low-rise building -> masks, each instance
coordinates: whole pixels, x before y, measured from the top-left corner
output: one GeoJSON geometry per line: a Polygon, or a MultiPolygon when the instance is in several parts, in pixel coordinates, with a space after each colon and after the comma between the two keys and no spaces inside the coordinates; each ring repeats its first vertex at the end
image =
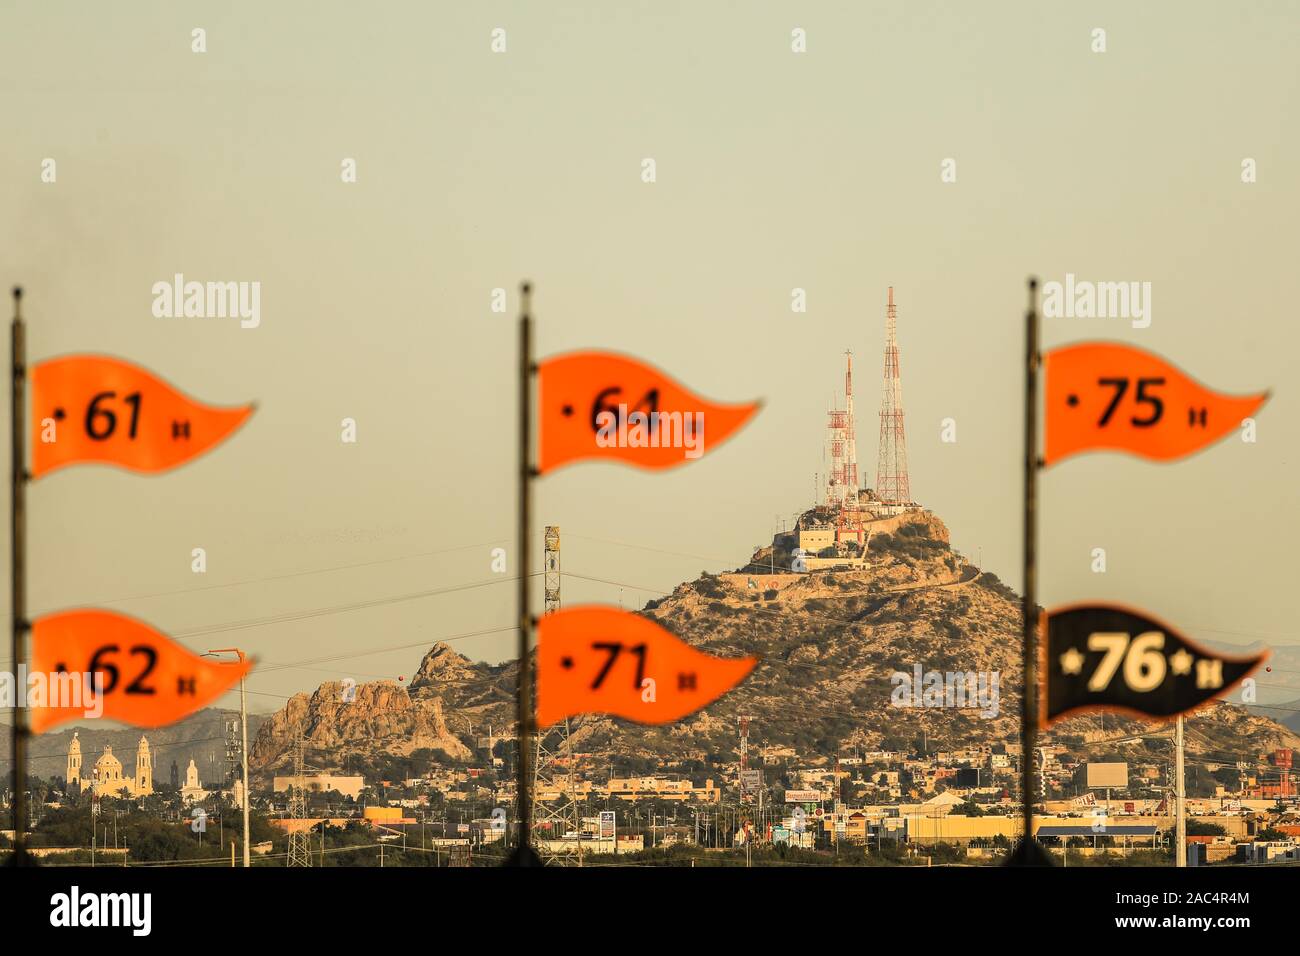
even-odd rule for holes
{"type": "Polygon", "coordinates": [[[273,776],[273,791],[277,793],[285,792],[292,788],[304,789],[310,792],[325,792],[334,791],[357,800],[366,785],[362,776],[344,776],[322,773],[312,773],[297,777],[293,775],[273,776]]]}
{"type": "Polygon", "coordinates": [[[671,779],[653,776],[626,778],[611,778],[605,788],[605,795],[625,800],[658,799],[684,802],[690,800],[714,803],[719,802],[721,794],[711,778],[698,788],[687,779],[671,779]]]}

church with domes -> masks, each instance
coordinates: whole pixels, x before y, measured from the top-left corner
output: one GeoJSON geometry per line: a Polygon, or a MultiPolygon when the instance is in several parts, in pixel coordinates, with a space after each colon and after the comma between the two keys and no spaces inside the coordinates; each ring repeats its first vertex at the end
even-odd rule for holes
{"type": "Polygon", "coordinates": [[[96,796],[121,796],[124,792],[131,797],[140,797],[153,793],[152,778],[152,758],[147,738],[141,737],[137,750],[134,774],[129,776],[124,775],[122,762],[113,754],[112,745],[105,745],[104,751],[95,762],[89,776],[83,776],[81,746],[78,734],[74,733],[68,752],[66,781],[68,792],[91,790],[96,796]]]}

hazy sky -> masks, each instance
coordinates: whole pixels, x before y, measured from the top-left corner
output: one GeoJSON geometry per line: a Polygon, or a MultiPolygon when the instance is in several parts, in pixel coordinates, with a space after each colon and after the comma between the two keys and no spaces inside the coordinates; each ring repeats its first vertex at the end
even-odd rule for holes
{"type": "Polygon", "coordinates": [[[513,547],[516,282],[533,279],[539,355],[594,345],[642,355],[711,399],[767,401],[750,427],[701,461],[657,475],[606,464],[565,469],[537,486],[538,528],[560,525],[565,570],[624,583],[625,588],[567,578],[564,600],[639,604],[700,572],[739,565],[781,519],[811,504],[830,395],[842,387],[844,349],[856,352],[860,473],[874,484],[886,287],[895,286],[913,495],[950,524],[954,545],[1018,588],[1024,278],[1152,282],[1152,326],[1140,331],[1123,319],[1047,321],[1046,346],[1101,336],[1155,349],[1210,386],[1235,393],[1274,387],[1253,446],[1234,437],[1183,464],[1157,465],[1110,453],[1074,459],[1043,475],[1042,603],[1097,598],[1134,603],[1204,639],[1300,643],[1294,618],[1298,422],[1296,221],[1300,206],[1300,34],[1295,3],[655,3],[0,3],[0,282],[26,287],[30,358],[99,350],[143,363],[194,396],[220,405],[258,400],[259,413],[223,447],[177,472],[147,478],[104,467],[71,468],[34,483],[29,494],[31,611],[97,603],[137,615],[200,650],[237,643],[261,658],[249,703],[262,711],[326,679],[411,676],[423,650],[446,636],[501,628],[454,645],[493,662],[513,654],[513,587],[489,571],[491,547],[513,547]],[[152,317],[150,286],[180,272],[190,279],[260,281],[262,323],[152,317]],[[202,635],[196,629],[493,580],[471,591],[202,635]],[[494,286],[511,289],[507,316],[489,310],[494,286]],[[207,549],[208,574],[190,572],[192,548],[207,549]],[[790,312],[792,288],[807,289],[808,313],[790,312]],[[357,419],[358,443],[340,442],[342,418],[357,419]],[[1108,573],[1090,571],[1092,548],[1107,548],[1108,573]],[[939,441],[943,418],[956,418],[958,442],[939,441]],[[1258,162],[1258,183],[1240,182],[1244,157],[1258,162]],[[340,182],[345,157],[357,159],[359,182],[340,182]],[[790,52],[793,28],[807,30],[807,53],[790,52]],[[206,29],[207,53],[190,52],[193,28],[206,29]],[[494,27],[506,29],[507,53],[490,52],[494,27]],[[57,160],[57,183],[40,182],[44,158],[57,160]],[[657,183],[640,181],[645,157],[657,161],[657,183]],[[1093,28],[1106,29],[1106,53],[1091,52],[1093,28]],[[957,160],[957,183],[939,180],[947,157],[957,160]]]}

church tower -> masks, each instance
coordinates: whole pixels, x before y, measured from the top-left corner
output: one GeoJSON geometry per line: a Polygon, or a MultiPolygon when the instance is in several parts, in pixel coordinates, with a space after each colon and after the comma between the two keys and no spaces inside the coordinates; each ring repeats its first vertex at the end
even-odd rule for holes
{"type": "Polygon", "coordinates": [[[146,737],[142,736],[138,747],[136,763],[134,796],[142,796],[153,793],[152,780],[152,763],[149,744],[146,737]]]}
{"type": "Polygon", "coordinates": [[[67,760],[66,785],[69,792],[81,789],[81,767],[82,759],[81,746],[77,732],[75,732],[70,745],[67,760]]]}

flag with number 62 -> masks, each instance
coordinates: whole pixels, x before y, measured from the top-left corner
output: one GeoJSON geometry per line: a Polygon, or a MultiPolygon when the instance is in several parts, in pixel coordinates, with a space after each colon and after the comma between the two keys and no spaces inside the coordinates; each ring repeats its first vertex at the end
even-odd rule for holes
{"type": "Polygon", "coordinates": [[[1072,605],[1046,612],[1040,626],[1041,672],[1040,723],[1044,727],[1073,712],[1092,709],[1128,712],[1145,718],[1168,719],[1201,706],[1234,688],[1268,657],[1267,653],[1235,658],[1207,650],[1162,622],[1137,611],[1113,604],[1072,605]]]}

